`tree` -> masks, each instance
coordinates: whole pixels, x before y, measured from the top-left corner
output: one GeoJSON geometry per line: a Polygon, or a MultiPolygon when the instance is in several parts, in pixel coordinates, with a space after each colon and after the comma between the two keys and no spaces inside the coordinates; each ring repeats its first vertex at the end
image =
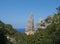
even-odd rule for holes
{"type": "Polygon", "coordinates": [[[60,5],[57,9],[56,7],[58,13],[60,13],[60,5]]]}

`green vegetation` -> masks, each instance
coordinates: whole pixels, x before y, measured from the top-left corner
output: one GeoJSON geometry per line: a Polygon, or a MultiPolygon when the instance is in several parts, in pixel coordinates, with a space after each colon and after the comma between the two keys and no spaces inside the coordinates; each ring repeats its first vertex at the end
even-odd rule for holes
{"type": "Polygon", "coordinates": [[[52,23],[45,29],[39,29],[34,35],[30,35],[28,36],[23,33],[21,33],[17,31],[15,31],[17,30],[13,28],[12,25],[8,24],[4,24],[1,20],[0,23],[0,44],[60,44],[60,7],[58,7],[57,10],[58,12],[55,14],[54,15],[51,19],[50,15],[49,17],[45,19],[47,23],[52,23]],[[7,37],[8,35],[10,38],[8,40],[7,37]],[[10,39],[11,37],[12,39],[12,41],[10,41],[10,39]],[[50,20],[50,22],[47,21],[50,20]]]}

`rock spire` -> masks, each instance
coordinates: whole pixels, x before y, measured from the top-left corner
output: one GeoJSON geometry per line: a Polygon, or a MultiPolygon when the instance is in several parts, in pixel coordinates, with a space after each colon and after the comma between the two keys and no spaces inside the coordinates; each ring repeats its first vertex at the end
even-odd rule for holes
{"type": "Polygon", "coordinates": [[[26,30],[26,32],[24,32],[28,35],[29,35],[33,34],[34,28],[34,21],[33,14],[31,12],[27,23],[26,30]]]}

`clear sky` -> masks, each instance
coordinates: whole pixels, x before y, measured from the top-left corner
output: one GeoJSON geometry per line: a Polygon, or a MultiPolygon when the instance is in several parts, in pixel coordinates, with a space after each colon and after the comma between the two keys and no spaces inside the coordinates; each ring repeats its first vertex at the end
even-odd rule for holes
{"type": "Polygon", "coordinates": [[[26,24],[27,23],[30,12],[32,12],[32,13],[34,16],[34,22],[35,24],[39,21],[38,20],[40,17],[44,19],[45,18],[50,15],[54,14],[56,11],[56,9],[59,5],[60,7],[60,0],[0,0],[0,20],[7,24],[9,24],[13,25],[14,28],[25,28],[26,24]]]}

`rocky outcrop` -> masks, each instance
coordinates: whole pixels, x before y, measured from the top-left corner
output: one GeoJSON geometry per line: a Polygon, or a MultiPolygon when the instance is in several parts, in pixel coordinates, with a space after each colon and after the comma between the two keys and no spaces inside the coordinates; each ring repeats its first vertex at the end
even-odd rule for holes
{"type": "Polygon", "coordinates": [[[26,32],[24,32],[28,35],[29,35],[33,34],[34,28],[34,21],[32,13],[31,12],[28,20],[28,22],[26,28],[26,32]]]}
{"type": "Polygon", "coordinates": [[[30,14],[26,28],[26,32],[24,32],[28,35],[31,35],[35,33],[38,29],[46,29],[48,25],[50,25],[52,23],[59,23],[56,21],[59,21],[59,16],[57,15],[48,16],[45,20],[41,18],[40,18],[38,22],[34,27],[34,19],[32,13],[30,13],[30,14]]]}
{"type": "Polygon", "coordinates": [[[41,17],[35,27],[35,30],[41,29],[45,29],[47,27],[47,23],[45,21],[45,19],[44,21],[41,17]]]}

